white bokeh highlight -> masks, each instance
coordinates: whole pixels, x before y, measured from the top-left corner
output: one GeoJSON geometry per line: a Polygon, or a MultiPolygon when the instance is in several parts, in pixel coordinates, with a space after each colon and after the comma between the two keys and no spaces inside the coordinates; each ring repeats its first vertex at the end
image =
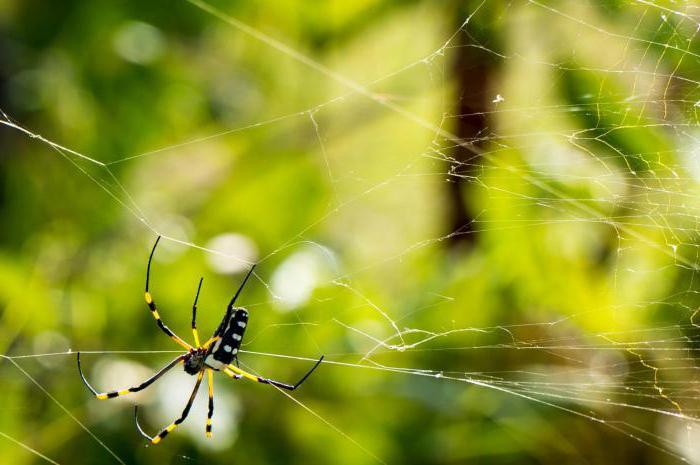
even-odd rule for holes
{"type": "Polygon", "coordinates": [[[271,278],[271,289],[278,303],[277,308],[281,311],[291,311],[307,303],[315,289],[329,276],[330,272],[335,266],[335,258],[331,251],[326,248],[309,247],[294,253],[284,260],[274,272],[271,278]]]}
{"type": "MultiPolygon", "coordinates": [[[[238,424],[242,413],[240,402],[231,392],[232,386],[236,381],[218,373],[214,373],[214,413],[212,421],[212,438],[206,438],[205,430],[208,408],[208,396],[207,377],[205,373],[196,399],[187,418],[171,435],[185,435],[190,437],[199,447],[214,450],[226,450],[232,446],[238,435],[238,424]]],[[[148,434],[155,434],[180,416],[188,400],[197,378],[180,371],[158,382],[156,390],[157,394],[154,408],[148,410],[148,434]]]]}
{"type": "Polygon", "coordinates": [[[258,255],[258,249],[254,241],[248,237],[244,235],[236,233],[225,233],[214,237],[206,244],[206,248],[216,252],[208,254],[208,262],[211,268],[215,271],[222,274],[235,274],[249,269],[252,263],[256,262],[258,255]]]}
{"type": "Polygon", "coordinates": [[[159,29],[149,24],[136,21],[131,21],[122,25],[115,34],[113,41],[113,47],[115,51],[120,57],[129,62],[142,65],[151,63],[156,60],[162,55],[165,45],[165,41],[163,36],[159,29]]]}

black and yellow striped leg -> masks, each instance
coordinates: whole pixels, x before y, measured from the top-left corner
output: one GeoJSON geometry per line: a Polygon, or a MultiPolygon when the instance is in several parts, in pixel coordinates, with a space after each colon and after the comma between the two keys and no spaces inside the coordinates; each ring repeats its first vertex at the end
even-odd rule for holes
{"type": "Polygon", "coordinates": [[[213,369],[207,369],[208,383],[208,412],[206,428],[206,436],[211,438],[212,434],[212,420],[214,408],[213,387],[213,369]]]}
{"type": "Polygon", "coordinates": [[[213,339],[218,336],[221,336],[224,328],[227,323],[233,314],[235,310],[235,303],[253,272],[257,264],[253,264],[244,278],[244,279],[229,303],[225,314],[219,326],[215,332],[212,338],[213,339]]]}
{"type": "Polygon", "coordinates": [[[192,309],[192,320],[191,325],[194,339],[195,343],[195,347],[201,347],[200,342],[199,336],[196,323],[197,302],[199,296],[203,281],[203,277],[200,279],[192,309]]]}
{"type": "Polygon", "coordinates": [[[292,385],[274,380],[257,376],[247,372],[231,364],[230,364],[223,370],[225,374],[238,379],[242,377],[255,382],[272,385],[284,389],[291,391],[295,390],[313,373],[323,360],[325,356],[321,356],[319,360],[315,364],[298,382],[292,385]]]}
{"type": "Polygon", "coordinates": [[[243,376],[243,375],[236,373],[235,373],[227,368],[224,368],[223,371],[224,373],[232,378],[237,380],[242,378],[243,376]]]}
{"type": "Polygon", "coordinates": [[[148,262],[147,269],[145,291],[145,300],[159,328],[167,335],[177,343],[186,349],[191,351],[192,347],[184,341],[165,325],[161,319],[154,300],[149,291],[150,270],[153,257],[161,236],[158,236],[150,255],[148,262]]]}
{"type": "Polygon", "coordinates": [[[146,434],[141,427],[138,421],[138,406],[135,407],[135,419],[138,431],[153,444],[157,444],[180,424],[186,419],[194,402],[197,393],[203,379],[204,371],[200,371],[197,376],[197,380],[190,397],[180,417],[162,430],[155,436],[151,437],[146,434]]]}
{"type": "Polygon", "coordinates": [[[213,337],[206,341],[202,346],[202,348],[206,349],[213,343],[220,339],[220,336],[213,336],[213,337]]]}
{"type": "Polygon", "coordinates": [[[120,390],[103,393],[98,393],[88,382],[81,368],[80,355],[80,351],[77,354],[77,363],[80,376],[87,388],[100,400],[114,398],[127,394],[140,391],[151,385],[154,382],[162,376],[168,371],[180,363],[185,359],[184,355],[178,357],[171,362],[145,381],[136,386],[120,390]]]}

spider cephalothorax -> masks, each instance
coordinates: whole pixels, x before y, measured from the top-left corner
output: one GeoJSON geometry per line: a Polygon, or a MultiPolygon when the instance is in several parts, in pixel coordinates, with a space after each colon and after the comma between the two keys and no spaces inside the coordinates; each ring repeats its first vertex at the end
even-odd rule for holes
{"type": "MultiPolygon", "coordinates": [[[[153,444],[157,444],[168,434],[184,421],[188,415],[206,371],[209,388],[209,406],[206,430],[207,437],[211,437],[211,421],[213,414],[213,371],[222,371],[231,378],[238,379],[242,378],[288,390],[296,390],[318,366],[325,357],[321,356],[315,364],[296,384],[292,385],[254,375],[237,367],[237,357],[248,321],[248,313],[245,309],[235,307],[235,303],[255,267],[251,267],[229,304],[223,319],[210,339],[201,345],[196,324],[197,303],[203,280],[200,280],[192,309],[192,329],[195,345],[191,346],[170,330],[161,319],[154,300],[149,291],[149,284],[151,264],[160,237],[159,235],[149,257],[146,276],[145,300],[159,328],[188,352],[179,356],[148,379],[139,385],[120,390],[103,393],[98,393],[87,381],[81,369],[80,352],[77,353],[78,368],[81,378],[89,390],[99,399],[109,399],[145,389],[172,368],[182,363],[186,372],[197,377],[193,391],[180,417],[157,434],[151,437],[144,432],[136,418],[137,430],[153,444]],[[236,360],[236,365],[231,364],[236,360]]],[[[138,405],[134,410],[137,415],[138,405]]]]}
{"type": "Polygon", "coordinates": [[[184,357],[183,363],[185,372],[191,375],[197,375],[204,368],[205,364],[205,359],[207,352],[205,349],[198,348],[193,350],[184,357]]]}

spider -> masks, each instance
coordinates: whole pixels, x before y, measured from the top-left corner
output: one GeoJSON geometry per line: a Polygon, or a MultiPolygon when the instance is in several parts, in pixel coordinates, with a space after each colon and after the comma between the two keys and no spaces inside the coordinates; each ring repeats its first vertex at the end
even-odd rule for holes
{"type": "Polygon", "coordinates": [[[251,267],[228,305],[224,317],[210,339],[201,345],[196,324],[197,303],[203,280],[200,278],[192,309],[192,329],[195,345],[191,346],[178,336],[163,323],[149,289],[151,263],[159,241],[160,235],[154,245],[149,257],[146,275],[145,300],[158,327],[168,336],[188,351],[173,360],[148,379],[136,386],[114,391],[99,393],[90,385],[82,371],[80,360],[80,352],[77,353],[77,363],[80,376],[85,385],[96,398],[101,400],[114,398],[145,389],[174,367],[182,364],[186,373],[196,376],[196,381],[188,401],[180,417],[153,436],[146,435],[138,420],[138,404],[135,408],[135,419],[138,432],[153,444],[157,444],[187,418],[206,371],[209,397],[206,436],[210,438],[212,433],[213,399],[213,371],[221,371],[233,379],[243,378],[256,382],[270,385],[290,391],[297,389],[314,371],[325,357],[321,356],[311,369],[295,384],[291,385],[267,378],[260,377],[242,370],[238,365],[238,353],[248,321],[248,312],[243,308],[238,308],[234,305],[255,267],[251,267]]]}

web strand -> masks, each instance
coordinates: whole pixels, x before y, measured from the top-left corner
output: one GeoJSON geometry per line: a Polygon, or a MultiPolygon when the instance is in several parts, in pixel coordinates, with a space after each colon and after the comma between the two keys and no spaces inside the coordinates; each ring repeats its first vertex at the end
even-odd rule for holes
{"type": "MultiPolygon", "coordinates": [[[[322,317],[310,324],[293,308],[296,323],[266,325],[246,341],[252,347],[273,331],[302,332],[308,344],[323,354],[324,344],[315,329],[343,336],[349,346],[329,355],[325,363],[337,369],[427,378],[436,383],[459,383],[559,411],[611,429],[677,460],[690,461],[684,439],[641,428],[609,412],[636,412],[689,428],[700,421],[694,374],[698,349],[694,339],[700,247],[696,244],[700,206],[695,202],[700,165],[693,170],[698,147],[698,78],[686,70],[698,65],[696,50],[699,15],[642,0],[630,2],[640,12],[630,33],[596,16],[577,15],[533,0],[507,10],[515,15],[521,7],[574,26],[578,34],[593,34],[623,44],[619,63],[609,65],[585,62],[585,50],[571,48],[575,59],[559,59],[555,53],[543,56],[481,43],[469,32],[472,21],[489,3],[481,2],[433,52],[365,83],[341,72],[202,0],[187,0],[192,6],[341,87],[343,93],[311,107],[197,137],[185,136],[179,142],[105,162],[78,152],[18,125],[3,112],[2,125],[43,144],[66,160],[142,226],[144,231],[179,245],[246,265],[262,262],[272,267],[290,252],[310,249],[332,263],[335,255],[316,232],[341,227],[331,224],[365,202],[369,205],[384,192],[401,197],[403,187],[441,186],[458,181],[478,189],[480,204],[471,222],[449,231],[431,231],[384,254],[368,255],[318,283],[316,287],[333,291],[322,317]],[[113,167],[164,157],[166,153],[285,122],[297,122],[310,132],[318,167],[333,198],[329,205],[252,260],[210,247],[161,227],[144,206],[148,205],[113,172],[113,167]],[[558,228],[562,236],[586,228],[594,242],[601,227],[614,239],[600,269],[612,262],[610,300],[592,301],[578,295],[579,303],[536,324],[527,314],[504,315],[527,323],[473,326],[443,317],[442,308],[472,308],[453,281],[452,269],[423,290],[396,288],[410,296],[398,304],[370,287],[363,278],[378,276],[463,234],[508,237],[558,228]],[[382,92],[393,80],[418,71],[444,77],[445,54],[477,51],[509,67],[527,66],[540,69],[543,76],[594,73],[603,74],[597,95],[574,95],[578,103],[550,104],[547,92],[533,82],[536,101],[501,107],[511,97],[499,87],[488,112],[456,112],[444,109],[438,125],[417,110],[410,91],[382,92]],[[366,173],[345,172],[332,129],[322,113],[336,106],[367,105],[434,137],[424,148],[407,152],[390,168],[375,176],[368,161],[366,173]],[[650,327],[605,331],[575,327],[579,321],[658,308],[675,314],[677,323],[659,322],[650,327]],[[419,368],[418,356],[458,356],[475,363],[504,354],[521,359],[514,369],[457,369],[453,366],[419,368]],[[689,282],[660,296],[637,284],[635,299],[624,302],[626,278],[653,275],[688,274],[689,282]],[[630,131],[666,138],[668,142],[628,153],[615,140],[630,131]],[[490,125],[466,141],[448,129],[455,121],[482,116],[490,125]],[[625,90],[608,97],[605,82],[621,78],[625,90]],[[465,160],[453,156],[456,147],[469,151],[465,160]],[[401,367],[384,359],[405,361],[413,367],[401,367]],[[353,306],[337,308],[348,295],[353,306]],[[469,37],[467,45],[456,45],[461,36],[469,37]]],[[[69,351],[3,356],[120,463],[125,463],[15,361],[72,355],[69,351]]],[[[297,405],[378,462],[382,460],[294,396],[284,393],[297,405]]],[[[281,300],[265,273],[255,274],[271,300],[248,305],[271,306],[281,300]]],[[[82,353],[149,356],[177,351],[95,350],[82,353]]],[[[2,437],[50,463],[57,463],[2,431],[2,437]]],[[[241,353],[302,361],[316,359],[248,350],[241,353]]],[[[513,272],[503,289],[509,293],[523,276],[513,272]]],[[[549,309],[563,304],[540,293],[541,305],[549,309]]],[[[493,260],[496,271],[502,250],[494,244],[495,253],[479,259],[493,260]]],[[[504,271],[518,267],[519,250],[504,271]]],[[[376,233],[401,236],[403,224],[394,231],[376,233]]],[[[480,280],[469,278],[463,282],[479,285],[480,280]]],[[[432,258],[431,267],[445,258],[432,258]]]]}

